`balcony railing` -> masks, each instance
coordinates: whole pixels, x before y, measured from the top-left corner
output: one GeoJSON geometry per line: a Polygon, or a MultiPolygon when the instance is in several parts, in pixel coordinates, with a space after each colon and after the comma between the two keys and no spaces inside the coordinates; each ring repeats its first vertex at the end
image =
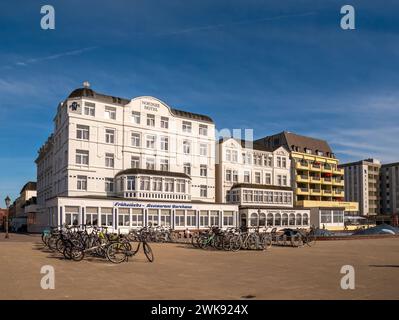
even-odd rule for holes
{"type": "Polygon", "coordinates": [[[321,189],[311,189],[310,194],[313,195],[321,195],[321,189]]]}
{"type": "Polygon", "coordinates": [[[305,175],[297,175],[297,179],[295,179],[299,182],[309,182],[309,176],[305,175]]]}
{"type": "Polygon", "coordinates": [[[309,189],[307,188],[298,188],[297,191],[298,194],[309,194],[309,189]]]}
{"type": "Polygon", "coordinates": [[[320,171],[321,169],[321,165],[319,164],[312,163],[310,167],[312,171],[313,170],[320,171]]]}
{"type": "Polygon", "coordinates": [[[309,169],[309,164],[306,162],[297,162],[296,164],[296,168],[299,169],[309,169]]]}
{"type": "Polygon", "coordinates": [[[332,178],[330,177],[323,177],[322,180],[323,183],[330,184],[332,183],[332,178]]]}

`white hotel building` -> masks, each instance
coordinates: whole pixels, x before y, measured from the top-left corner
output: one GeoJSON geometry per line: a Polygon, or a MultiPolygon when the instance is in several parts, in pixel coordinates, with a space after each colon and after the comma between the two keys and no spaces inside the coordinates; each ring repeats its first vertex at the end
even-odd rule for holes
{"type": "Polygon", "coordinates": [[[40,149],[37,164],[38,214],[43,225],[78,224],[92,223],[122,228],[139,227],[150,223],[170,225],[174,228],[201,228],[209,225],[236,226],[238,222],[237,205],[215,204],[215,125],[210,117],[174,109],[154,97],[140,97],[129,100],[100,94],[87,87],[72,92],[64,102],[59,105],[54,121],[55,125],[54,132],[40,149]]]}
{"type": "Polygon", "coordinates": [[[54,120],[54,132],[40,149],[37,160],[37,194],[38,210],[36,221],[42,226],[68,224],[95,224],[123,230],[153,224],[170,226],[175,229],[199,229],[214,225],[225,227],[245,225],[267,225],[280,227],[291,226],[309,226],[309,210],[297,210],[293,208],[289,152],[282,147],[275,150],[244,147],[234,139],[215,144],[215,123],[207,116],[178,110],[153,97],[139,97],[129,100],[98,93],[86,86],[72,92],[64,102],[59,105],[54,120]],[[223,155],[216,166],[216,150],[223,155]],[[244,154],[249,158],[242,158],[244,154]]]}
{"type": "Polygon", "coordinates": [[[283,147],[270,149],[259,143],[232,138],[220,139],[217,145],[216,160],[216,198],[218,202],[235,204],[239,205],[240,225],[252,226],[284,227],[308,227],[310,219],[310,210],[302,208],[294,208],[293,190],[291,184],[291,166],[290,153],[283,147]]]}

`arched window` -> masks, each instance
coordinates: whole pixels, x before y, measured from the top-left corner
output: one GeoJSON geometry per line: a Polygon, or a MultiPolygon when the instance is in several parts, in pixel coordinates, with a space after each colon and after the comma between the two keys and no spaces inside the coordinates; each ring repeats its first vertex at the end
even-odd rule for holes
{"type": "Polygon", "coordinates": [[[289,224],[290,226],[294,226],[295,224],[295,214],[293,213],[292,212],[289,216],[289,224]]]}
{"type": "Polygon", "coordinates": [[[259,226],[266,226],[266,214],[264,213],[260,213],[259,218],[259,226]]]}
{"type": "Polygon", "coordinates": [[[281,226],[281,216],[278,212],[275,216],[275,224],[273,225],[277,226],[281,226]]]}
{"type": "Polygon", "coordinates": [[[258,226],[258,214],[256,213],[252,213],[250,219],[250,225],[253,227],[258,226]]]}
{"type": "Polygon", "coordinates": [[[303,213],[303,225],[309,225],[308,216],[309,215],[305,213],[304,215],[303,213]]]}
{"type": "Polygon", "coordinates": [[[273,226],[273,215],[272,213],[268,213],[267,218],[267,226],[273,226]]]}
{"type": "Polygon", "coordinates": [[[282,224],[283,226],[287,226],[288,224],[288,214],[284,213],[282,216],[282,224]]]}
{"type": "Polygon", "coordinates": [[[296,225],[301,225],[302,223],[302,218],[301,214],[296,214],[296,225]]]}

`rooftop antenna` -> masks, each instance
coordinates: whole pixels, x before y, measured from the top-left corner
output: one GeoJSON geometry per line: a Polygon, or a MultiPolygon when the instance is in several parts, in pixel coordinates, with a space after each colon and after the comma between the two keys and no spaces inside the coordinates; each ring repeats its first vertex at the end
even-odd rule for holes
{"type": "Polygon", "coordinates": [[[88,81],[84,81],[83,83],[83,87],[85,88],[89,88],[90,87],[90,83],[88,81]]]}

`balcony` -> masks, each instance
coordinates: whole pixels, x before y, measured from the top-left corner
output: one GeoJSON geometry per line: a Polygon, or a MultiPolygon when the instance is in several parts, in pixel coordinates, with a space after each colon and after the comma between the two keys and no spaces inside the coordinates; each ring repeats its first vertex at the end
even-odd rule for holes
{"type": "Polygon", "coordinates": [[[344,175],[344,169],[342,168],[333,168],[333,174],[340,175],[344,175]]]}
{"type": "Polygon", "coordinates": [[[332,191],[330,190],[322,190],[322,195],[325,196],[331,197],[332,195],[332,191]]]}
{"type": "Polygon", "coordinates": [[[330,177],[323,177],[321,180],[322,183],[325,184],[331,185],[332,183],[332,178],[330,177]]]}
{"type": "Polygon", "coordinates": [[[310,180],[309,176],[305,175],[297,175],[296,177],[296,181],[299,182],[301,182],[308,183],[310,180]]]}
{"type": "Polygon", "coordinates": [[[326,172],[330,173],[332,172],[332,168],[331,165],[326,164],[322,166],[322,172],[326,172]]]}
{"type": "Polygon", "coordinates": [[[296,169],[307,170],[309,170],[309,164],[305,162],[297,162],[296,165],[296,169]]]}
{"type": "Polygon", "coordinates": [[[321,190],[319,189],[311,189],[310,191],[310,195],[319,196],[321,195],[321,190]]]}
{"type": "Polygon", "coordinates": [[[310,182],[318,184],[322,183],[321,182],[321,178],[316,176],[311,176],[310,178],[310,182]]]}
{"type": "Polygon", "coordinates": [[[315,171],[320,172],[321,170],[321,164],[317,163],[316,165],[316,163],[312,163],[310,166],[310,170],[313,171],[315,171]]]}
{"type": "Polygon", "coordinates": [[[340,179],[332,179],[332,184],[335,186],[344,186],[344,180],[340,179]]]}
{"type": "Polygon", "coordinates": [[[344,197],[344,191],[342,190],[334,190],[333,192],[333,196],[344,197]]]}
{"type": "Polygon", "coordinates": [[[299,195],[309,195],[309,193],[310,193],[308,188],[297,188],[297,192],[295,192],[299,195]]]}

